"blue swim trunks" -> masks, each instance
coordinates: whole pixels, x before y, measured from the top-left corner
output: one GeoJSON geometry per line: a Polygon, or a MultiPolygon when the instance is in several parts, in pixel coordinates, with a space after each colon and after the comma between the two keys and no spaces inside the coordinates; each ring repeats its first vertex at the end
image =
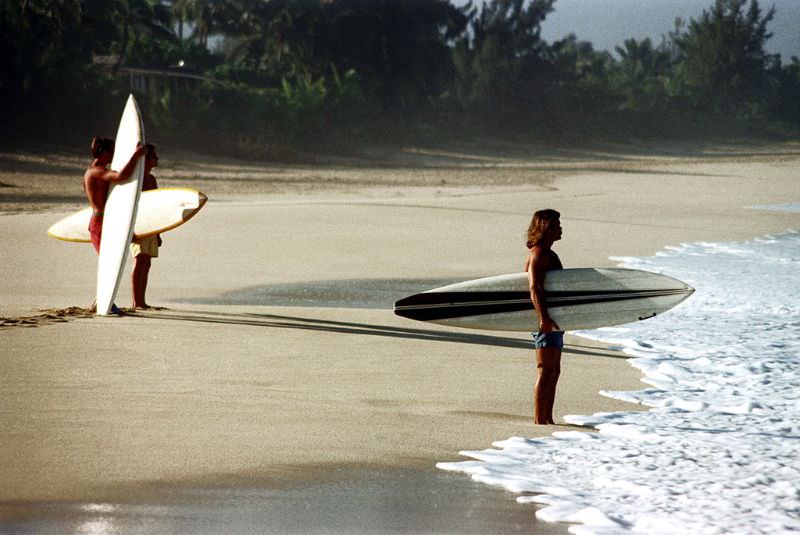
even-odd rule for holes
{"type": "Polygon", "coordinates": [[[534,349],[547,348],[563,348],[563,339],[564,331],[553,331],[555,332],[545,333],[533,332],[532,334],[534,342],[534,349]]]}

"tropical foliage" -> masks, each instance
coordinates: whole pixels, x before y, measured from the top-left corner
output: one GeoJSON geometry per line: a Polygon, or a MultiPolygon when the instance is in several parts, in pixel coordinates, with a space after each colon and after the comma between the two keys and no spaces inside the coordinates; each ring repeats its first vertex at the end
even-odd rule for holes
{"type": "Polygon", "coordinates": [[[540,33],[549,15],[558,9],[557,0],[490,0],[460,5],[444,0],[7,0],[0,3],[0,111],[5,119],[2,140],[81,137],[108,132],[128,91],[131,68],[159,70],[175,75],[192,75],[191,82],[135,90],[148,116],[149,134],[197,146],[270,155],[283,148],[305,144],[337,146],[370,140],[395,140],[415,134],[460,135],[471,131],[569,138],[705,135],[711,130],[796,133],[800,127],[800,61],[766,53],[770,23],[776,15],[774,8],[764,11],[757,0],[716,0],[695,20],[681,22],[656,45],[652,40],[623,39],[613,51],[599,51],[573,34],[549,44],[540,33]],[[43,132],[36,128],[45,120],[58,125],[43,132]]]}

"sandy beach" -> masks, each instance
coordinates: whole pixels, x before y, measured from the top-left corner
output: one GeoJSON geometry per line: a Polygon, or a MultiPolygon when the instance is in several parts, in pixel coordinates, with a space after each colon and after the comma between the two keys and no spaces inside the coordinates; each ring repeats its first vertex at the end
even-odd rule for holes
{"type": "MultiPolygon", "coordinates": [[[[434,468],[437,461],[459,460],[459,450],[482,449],[509,436],[542,436],[573,427],[532,425],[533,353],[525,334],[458,330],[404,320],[390,311],[395,299],[449,282],[522,270],[525,230],[534,209],[549,207],[561,211],[565,238],[555,246],[566,267],[617,265],[610,257],[651,255],[668,246],[687,242],[742,240],[800,227],[800,214],[751,208],[800,201],[800,143],[751,147],[708,147],[701,151],[612,149],[546,151],[514,146],[394,151],[362,158],[321,159],[311,164],[278,165],[206,158],[161,148],[160,186],[192,186],[207,193],[210,202],[191,222],[167,234],[151,272],[147,301],[166,309],[134,312],[120,317],[95,317],[82,311],[93,299],[96,258],[90,245],[62,242],[46,236],[50,224],[85,204],[79,178],[87,160],[64,150],[30,153],[0,150],[0,416],[0,531],[73,531],[92,521],[108,532],[501,533],[566,533],[566,526],[537,523],[534,506],[515,504],[513,495],[434,468]]],[[[567,339],[555,417],[638,408],[600,396],[597,391],[642,389],[639,375],[622,354],[572,336],[567,339]]],[[[121,307],[131,303],[129,269],[116,300],[121,307]]]]}

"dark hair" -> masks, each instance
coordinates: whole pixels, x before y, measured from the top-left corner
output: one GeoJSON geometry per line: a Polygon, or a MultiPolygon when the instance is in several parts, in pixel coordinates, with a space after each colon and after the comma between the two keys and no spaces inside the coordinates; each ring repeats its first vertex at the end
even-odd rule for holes
{"type": "Polygon", "coordinates": [[[145,146],[145,158],[149,158],[153,157],[156,153],[157,148],[155,144],[150,143],[146,143],[145,146]]]}
{"type": "Polygon", "coordinates": [[[95,136],[97,137],[93,137],[91,144],[91,154],[93,158],[97,158],[105,153],[109,153],[113,154],[115,146],[115,142],[113,139],[104,137],[99,137],[95,136]]]}
{"type": "Polygon", "coordinates": [[[534,213],[527,232],[527,240],[526,244],[529,249],[536,245],[538,245],[553,223],[559,221],[561,215],[558,211],[551,209],[544,209],[534,213]]]}

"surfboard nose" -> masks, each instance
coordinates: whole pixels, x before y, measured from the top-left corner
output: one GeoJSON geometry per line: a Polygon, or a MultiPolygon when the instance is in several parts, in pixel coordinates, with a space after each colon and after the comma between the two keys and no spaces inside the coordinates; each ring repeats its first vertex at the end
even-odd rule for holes
{"type": "Polygon", "coordinates": [[[686,295],[685,299],[692,295],[696,291],[695,288],[683,281],[673,277],[663,274],[659,274],[659,276],[666,280],[677,289],[676,293],[682,293],[686,295]]]}

